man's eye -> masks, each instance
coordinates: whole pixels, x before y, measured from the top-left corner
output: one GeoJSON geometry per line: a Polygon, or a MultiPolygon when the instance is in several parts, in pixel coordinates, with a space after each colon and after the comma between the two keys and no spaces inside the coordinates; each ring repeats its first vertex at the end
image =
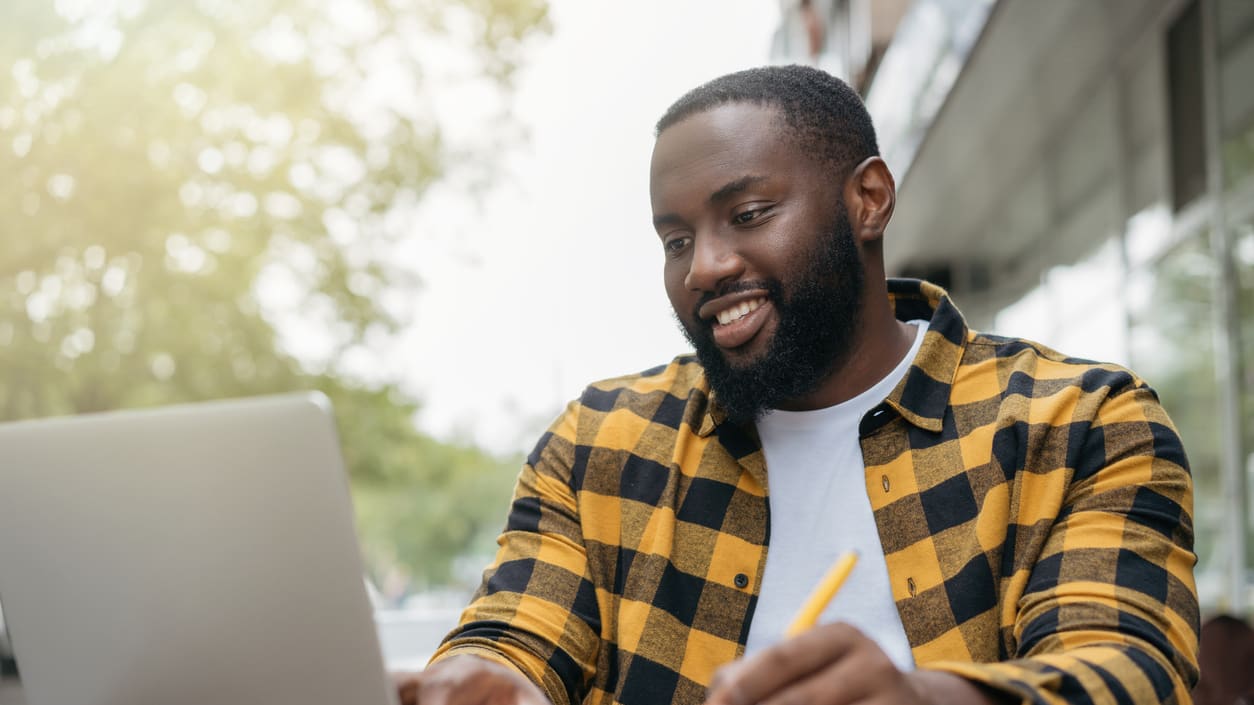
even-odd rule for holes
{"type": "Polygon", "coordinates": [[[663,244],[665,250],[668,255],[677,255],[683,252],[687,247],[691,238],[687,236],[678,236],[667,240],[663,244]]]}
{"type": "Polygon", "coordinates": [[[765,207],[747,210],[733,215],[732,220],[733,225],[744,225],[749,223],[761,216],[768,209],[765,207]]]}

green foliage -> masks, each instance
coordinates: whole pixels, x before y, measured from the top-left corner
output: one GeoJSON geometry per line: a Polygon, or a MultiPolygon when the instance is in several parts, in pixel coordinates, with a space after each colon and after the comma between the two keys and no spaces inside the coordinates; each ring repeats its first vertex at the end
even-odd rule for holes
{"type": "Polygon", "coordinates": [[[411,420],[415,407],[408,401],[393,398],[392,390],[340,389],[330,391],[345,445],[346,461],[355,473],[354,494],[360,532],[368,563],[378,578],[392,566],[406,567],[415,587],[450,585],[465,577],[454,570],[457,558],[472,554],[479,568],[494,547],[493,542],[501,528],[521,458],[497,459],[474,447],[440,442],[415,432],[411,420]]]}
{"type": "MultiPolygon", "coordinates": [[[[1135,368],[1151,382],[1182,436],[1195,482],[1195,525],[1200,563],[1203,567],[1224,560],[1222,553],[1215,553],[1222,546],[1225,523],[1226,502],[1220,468],[1223,450],[1219,384],[1215,367],[1215,278],[1219,275],[1211,249],[1210,232],[1203,232],[1179,244],[1148,272],[1153,278],[1150,296],[1134,330],[1142,344],[1134,353],[1135,368]]],[[[1254,348],[1244,345],[1243,380],[1229,380],[1247,396],[1243,411],[1246,453],[1254,449],[1254,373],[1254,348]]],[[[1239,290],[1238,305],[1246,334],[1254,330],[1254,279],[1246,277],[1239,290]]],[[[1237,248],[1254,253],[1254,237],[1245,225],[1247,244],[1237,248]]],[[[1254,533],[1251,537],[1249,560],[1254,561],[1254,533]]],[[[1248,263],[1238,263],[1238,275],[1248,268],[1248,263]]]]}
{"type": "MultiPolygon", "coordinates": [[[[471,548],[486,526],[479,497],[506,494],[515,465],[467,447],[443,445],[418,433],[412,421],[417,404],[389,380],[363,381],[348,374],[340,362],[348,351],[368,352],[406,322],[406,302],[417,294],[417,280],[390,257],[397,240],[411,236],[405,221],[431,185],[465,161],[484,169],[504,138],[486,134],[479,149],[451,148],[435,116],[430,46],[460,48],[468,57],[465,79],[483,81],[505,96],[527,40],[548,27],[544,0],[429,0],[420,4],[395,0],[7,0],[0,16],[0,243],[0,420],[319,388],[334,400],[366,538],[378,560],[393,559],[443,581],[453,557],[471,548]],[[283,335],[284,321],[296,317],[313,322],[322,356],[291,353],[307,341],[283,335]]],[[[506,499],[497,496],[491,520],[495,531],[506,499]]]]}

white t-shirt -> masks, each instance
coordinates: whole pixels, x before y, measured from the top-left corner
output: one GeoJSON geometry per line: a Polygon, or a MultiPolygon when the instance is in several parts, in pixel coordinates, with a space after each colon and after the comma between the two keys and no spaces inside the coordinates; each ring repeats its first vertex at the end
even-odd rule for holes
{"type": "Polygon", "coordinates": [[[778,642],[802,603],[839,556],[852,549],[859,553],[859,560],[840,592],[820,617],[820,623],[839,621],[849,622],[878,643],[899,669],[908,670],[914,667],[912,654],[892,594],[884,556],[865,485],[865,468],[857,433],[862,416],[885,399],[908,371],[927,331],[927,321],[910,321],[919,328],[910,350],[890,373],[865,392],[836,406],[803,412],[771,411],[757,423],[767,466],[770,524],[769,547],[760,594],[747,638],[747,655],[778,642]]]}

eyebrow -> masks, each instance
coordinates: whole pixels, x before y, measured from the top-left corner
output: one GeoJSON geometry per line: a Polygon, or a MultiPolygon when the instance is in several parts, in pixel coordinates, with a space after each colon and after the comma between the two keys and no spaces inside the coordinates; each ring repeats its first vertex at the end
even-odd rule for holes
{"type": "Polygon", "coordinates": [[[767,177],[758,175],[747,175],[736,180],[729,182],[712,193],[707,200],[711,204],[717,204],[737,194],[746,190],[753,184],[766,180],[767,177]]]}
{"type": "MultiPolygon", "coordinates": [[[[707,202],[711,204],[716,205],[739,193],[743,192],[756,183],[766,180],[767,176],[753,175],[747,175],[725,184],[716,190],[708,197],[707,202]]],[[[665,225],[673,225],[682,224],[682,219],[676,214],[669,213],[656,216],[652,220],[656,230],[665,225]]]]}

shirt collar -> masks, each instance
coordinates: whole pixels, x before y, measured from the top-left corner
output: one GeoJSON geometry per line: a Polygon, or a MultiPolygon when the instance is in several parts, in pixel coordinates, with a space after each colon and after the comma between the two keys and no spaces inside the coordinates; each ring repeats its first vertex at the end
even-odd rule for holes
{"type": "Polygon", "coordinates": [[[905,321],[924,319],[930,320],[928,330],[909,371],[885,401],[905,419],[916,426],[934,432],[941,432],[945,412],[948,407],[953,383],[965,350],[969,330],[962,315],[941,287],[916,279],[888,279],[888,293],[898,320],[905,321]]]}
{"type": "MultiPolygon", "coordinates": [[[[888,294],[897,319],[902,321],[929,320],[928,330],[910,369],[885,402],[910,423],[933,432],[941,432],[945,410],[949,404],[950,393],[966,344],[968,328],[962,315],[950,300],[946,291],[940,287],[922,280],[889,278],[887,282],[888,294]]],[[[708,436],[727,419],[703,373],[697,386],[708,395],[706,409],[697,433],[703,437],[708,436]]]]}

